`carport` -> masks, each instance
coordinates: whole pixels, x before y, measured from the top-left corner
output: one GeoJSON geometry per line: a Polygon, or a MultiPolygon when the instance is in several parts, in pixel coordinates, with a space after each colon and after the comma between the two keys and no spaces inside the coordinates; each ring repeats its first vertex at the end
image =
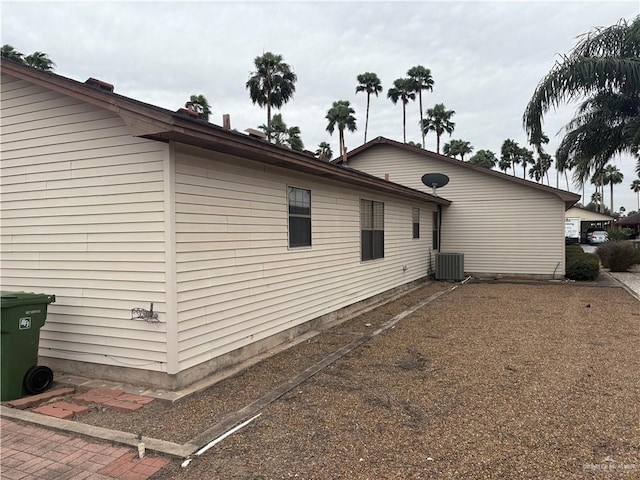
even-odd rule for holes
{"type": "Polygon", "coordinates": [[[615,220],[615,218],[611,216],[586,209],[578,207],[572,207],[565,212],[565,218],[580,218],[580,243],[587,243],[587,234],[592,231],[599,230],[607,230],[615,220]]]}

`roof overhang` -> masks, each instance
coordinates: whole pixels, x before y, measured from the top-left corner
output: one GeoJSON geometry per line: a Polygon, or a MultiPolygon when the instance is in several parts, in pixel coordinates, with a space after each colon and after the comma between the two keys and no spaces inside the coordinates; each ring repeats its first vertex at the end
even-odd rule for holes
{"type": "MultiPolygon", "coordinates": [[[[378,137],[372,140],[348,153],[347,157],[347,161],[369,150],[382,145],[403,149],[412,153],[435,159],[476,171],[484,175],[489,175],[528,187],[547,192],[555,195],[561,199],[565,204],[565,210],[571,207],[580,200],[581,196],[577,194],[530,181],[493,170],[481,167],[433,152],[382,137],[378,137]]],[[[338,157],[331,162],[335,164],[343,164],[343,157],[338,157]]]]}
{"type": "Polygon", "coordinates": [[[165,142],[176,142],[200,147],[204,149],[236,156],[302,173],[316,176],[333,181],[361,187],[402,198],[434,203],[441,205],[450,205],[449,200],[382,179],[350,168],[319,160],[312,155],[301,153],[260,140],[210,123],[113,93],[104,91],[80,82],[49,72],[44,72],[2,58],[1,63],[3,73],[58,92],[113,112],[120,116],[134,136],[165,142]]]}

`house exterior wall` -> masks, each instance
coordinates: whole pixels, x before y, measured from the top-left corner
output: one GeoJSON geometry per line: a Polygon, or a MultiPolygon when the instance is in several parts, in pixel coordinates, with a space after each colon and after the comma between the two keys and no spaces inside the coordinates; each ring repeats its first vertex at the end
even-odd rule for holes
{"type": "Polygon", "coordinates": [[[431,272],[431,216],[436,206],[425,200],[411,200],[181,144],[159,142],[136,137],[117,113],[5,74],[0,80],[2,140],[0,150],[0,282],[2,290],[30,291],[57,295],[41,334],[39,363],[70,373],[177,388],[290,339],[301,332],[338,318],[342,312],[425,278],[431,272]],[[360,261],[360,198],[385,202],[385,258],[364,262],[360,261]],[[288,248],[287,185],[312,191],[312,247],[288,248]],[[132,319],[132,308],[149,308],[152,302],[159,322],[132,319]],[[420,238],[413,239],[412,209],[420,208],[420,238]]]}
{"type": "Polygon", "coordinates": [[[431,189],[422,184],[421,177],[426,173],[443,173],[451,178],[447,186],[438,189],[438,195],[452,201],[451,205],[443,208],[441,239],[441,252],[465,253],[465,272],[480,276],[507,276],[512,275],[540,277],[563,277],[565,269],[564,262],[564,202],[555,195],[447,162],[387,145],[379,145],[361,153],[349,160],[348,166],[379,177],[389,174],[389,180],[416,189],[431,193],[431,189]]]}
{"type": "Polygon", "coordinates": [[[406,201],[334,183],[325,183],[314,177],[233,157],[184,146],[176,146],[176,178],[175,197],[179,362],[181,371],[233,352],[346,306],[426,276],[429,269],[431,238],[431,204],[406,201]],[[385,203],[385,258],[361,263],[359,213],[360,197],[385,203]],[[312,247],[288,248],[287,185],[311,190],[312,247]],[[412,239],[412,206],[421,208],[420,239],[412,239]]]}
{"type": "Polygon", "coordinates": [[[50,306],[46,324],[41,333],[40,354],[46,363],[73,361],[162,372],[167,372],[167,355],[165,287],[165,252],[164,181],[170,151],[166,144],[132,137],[120,118],[113,113],[3,74],[1,80],[2,132],[0,173],[2,289],[56,294],[56,302],[50,306]],[[149,309],[151,301],[162,322],[155,324],[131,319],[131,309],[138,307],[149,309]]]}

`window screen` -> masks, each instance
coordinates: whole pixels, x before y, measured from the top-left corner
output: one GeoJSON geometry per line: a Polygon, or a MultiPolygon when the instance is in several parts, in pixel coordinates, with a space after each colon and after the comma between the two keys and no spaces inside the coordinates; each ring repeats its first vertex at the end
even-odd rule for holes
{"type": "Polygon", "coordinates": [[[384,203],[367,200],[361,200],[360,206],[361,226],[361,259],[365,261],[384,257],[384,203]]]}
{"type": "Polygon", "coordinates": [[[289,228],[289,247],[311,246],[311,191],[304,189],[293,187],[288,187],[289,228]]]}

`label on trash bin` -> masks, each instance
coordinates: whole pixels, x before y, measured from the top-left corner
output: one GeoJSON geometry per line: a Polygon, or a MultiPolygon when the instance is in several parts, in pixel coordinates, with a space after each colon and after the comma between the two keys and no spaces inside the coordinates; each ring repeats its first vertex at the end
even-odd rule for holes
{"type": "Polygon", "coordinates": [[[24,317],[19,319],[19,330],[31,329],[31,317],[24,317]]]}

